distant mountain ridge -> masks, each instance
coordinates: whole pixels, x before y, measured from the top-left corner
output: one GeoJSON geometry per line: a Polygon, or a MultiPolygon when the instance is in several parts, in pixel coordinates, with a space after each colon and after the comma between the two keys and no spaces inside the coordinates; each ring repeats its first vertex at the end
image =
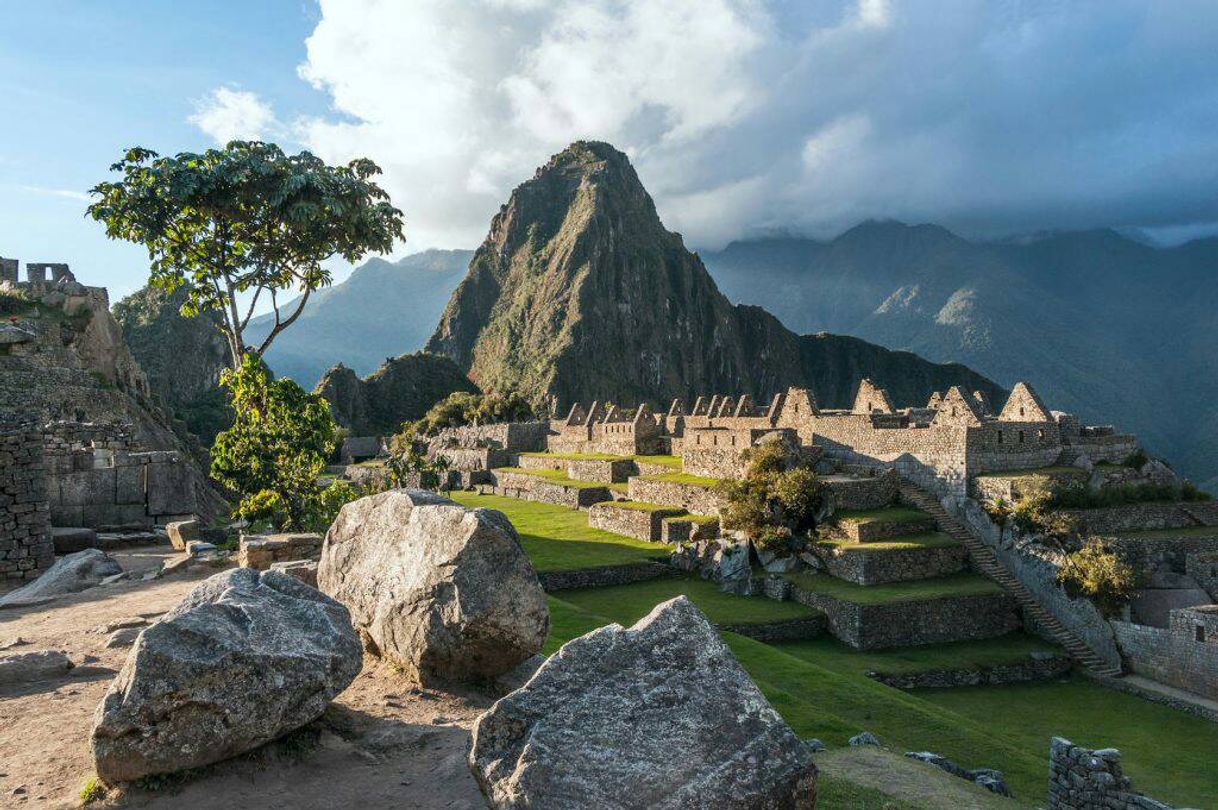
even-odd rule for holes
{"type": "MultiPolygon", "coordinates": [[[[375,257],[356,268],[347,280],[316,292],[296,323],[277,337],[267,355],[267,362],[277,374],[293,378],[306,389],[311,389],[330,368],[341,362],[362,376],[373,372],[385,361],[420,348],[431,333],[452,291],[463,275],[474,252],[465,250],[428,250],[391,262],[375,257]]],[[[273,326],[273,316],[265,315],[253,319],[247,331],[246,343],[258,343],[273,326]]]]}
{"type": "Polygon", "coordinates": [[[1218,239],[1202,239],[1173,248],[1159,248],[1106,229],[1048,234],[1039,237],[989,243],[966,240],[940,226],[866,222],[827,241],[786,237],[738,242],[701,256],[729,299],[765,306],[793,330],[843,332],[939,361],[952,360],[979,369],[1006,386],[1021,378],[1033,382],[1052,407],[1075,412],[1089,421],[1110,421],[1137,433],[1184,472],[1210,488],[1218,487],[1218,360],[1214,351],[1218,324],[1218,239]]]}
{"type": "Polygon", "coordinates": [[[923,404],[932,392],[958,384],[1000,401],[1006,393],[991,381],[960,365],[937,365],[907,353],[895,353],[857,339],[825,334],[800,337],[759,306],[733,306],[720,292],[698,257],[686,249],[680,236],[663,228],[653,203],[625,155],[604,142],[577,142],[558,154],[517,189],[492,221],[490,232],[448,304],[426,350],[452,358],[483,391],[518,390],[536,403],[568,408],[573,402],[610,399],[626,404],[716,393],[747,393],[760,400],[791,385],[810,387],[824,406],[847,406],[861,376],[869,376],[904,404],[923,404]]]}

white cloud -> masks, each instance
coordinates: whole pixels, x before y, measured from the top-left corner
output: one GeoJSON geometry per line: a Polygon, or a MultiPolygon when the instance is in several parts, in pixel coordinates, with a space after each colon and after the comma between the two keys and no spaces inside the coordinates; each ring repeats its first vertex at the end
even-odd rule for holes
{"type": "Polygon", "coordinates": [[[219,87],[195,102],[196,111],[187,119],[219,144],[223,145],[232,140],[262,140],[278,128],[272,108],[255,93],[226,87],[219,87]]]}
{"type": "MultiPolygon", "coordinates": [[[[786,4],[771,0],[491,0],[387,2],[383,0],[320,0],[320,17],[299,75],[330,96],[336,115],[299,121],[293,136],[331,162],[369,156],[385,168],[384,182],[405,214],[412,247],[477,245],[506,195],[552,154],[578,138],[606,139],[629,154],[669,226],[682,231],[693,246],[713,247],[759,228],[787,228],[825,235],[871,216],[938,222],[973,232],[1100,225],[1165,225],[1218,219],[1218,141],[1218,86],[1208,80],[1218,69],[1218,56],[1202,32],[1218,26],[1218,6],[1203,0],[1182,0],[1150,9],[1136,0],[1003,4],[956,0],[950,4],[865,0],[786,4]]],[[[210,131],[275,127],[270,110],[252,94],[220,88],[210,131]]]]}
{"type": "Polygon", "coordinates": [[[92,199],[88,193],[81,191],[69,189],[51,188],[47,187],[23,185],[18,187],[21,191],[47,196],[52,196],[68,200],[90,202],[92,199]]]}

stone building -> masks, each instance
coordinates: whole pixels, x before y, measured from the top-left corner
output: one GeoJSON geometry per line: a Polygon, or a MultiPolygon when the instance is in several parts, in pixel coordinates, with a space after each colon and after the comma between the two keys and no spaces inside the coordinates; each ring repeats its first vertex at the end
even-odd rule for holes
{"type": "Polygon", "coordinates": [[[45,486],[42,436],[36,425],[10,414],[0,416],[0,579],[33,579],[52,564],[54,556],[45,486]]]}

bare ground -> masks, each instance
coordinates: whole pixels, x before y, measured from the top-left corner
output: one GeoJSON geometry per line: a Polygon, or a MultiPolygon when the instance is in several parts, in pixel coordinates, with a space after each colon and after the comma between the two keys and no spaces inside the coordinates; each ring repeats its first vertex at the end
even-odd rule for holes
{"type": "MultiPolygon", "coordinates": [[[[363,672],[318,721],[257,751],[191,773],[109,791],[94,807],[253,808],[290,808],[302,810],[343,807],[477,808],[486,806],[465,762],[473,722],[493,698],[479,693],[460,694],[414,689],[392,668],[367,658],[363,672]]],[[[80,790],[93,774],[87,739],[94,711],[130,649],[106,649],[105,624],[136,616],[155,620],[211,571],[205,571],[148,582],[125,582],[93,589],[40,606],[0,612],[0,648],[17,637],[26,642],[5,652],[60,649],[78,665],[67,676],[0,693],[0,807],[80,807],[80,790]]],[[[172,553],[166,546],[114,552],[126,570],[151,570],[172,553]]]]}

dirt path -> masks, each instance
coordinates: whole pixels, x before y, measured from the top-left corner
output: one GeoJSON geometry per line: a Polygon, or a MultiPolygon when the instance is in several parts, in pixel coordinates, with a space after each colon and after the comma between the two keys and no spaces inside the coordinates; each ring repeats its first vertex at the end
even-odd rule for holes
{"type": "MultiPolygon", "coordinates": [[[[485,806],[465,761],[471,724],[492,699],[480,694],[451,694],[413,689],[391,668],[366,658],[364,671],[319,721],[279,742],[182,779],[162,779],[154,791],[135,787],[112,793],[93,807],[254,808],[298,808],[304,810],[344,807],[477,808],[485,806]]],[[[78,664],[67,676],[0,693],[0,807],[79,807],[79,792],[92,773],[87,739],[94,711],[130,648],[106,649],[105,624],[136,616],[152,620],[169,609],[209,571],[183,577],[98,587],[47,605],[0,612],[0,646],[18,637],[26,642],[5,652],[61,649],[78,664]]],[[[170,551],[159,547],[115,553],[127,570],[155,569],[170,551]]]]}

